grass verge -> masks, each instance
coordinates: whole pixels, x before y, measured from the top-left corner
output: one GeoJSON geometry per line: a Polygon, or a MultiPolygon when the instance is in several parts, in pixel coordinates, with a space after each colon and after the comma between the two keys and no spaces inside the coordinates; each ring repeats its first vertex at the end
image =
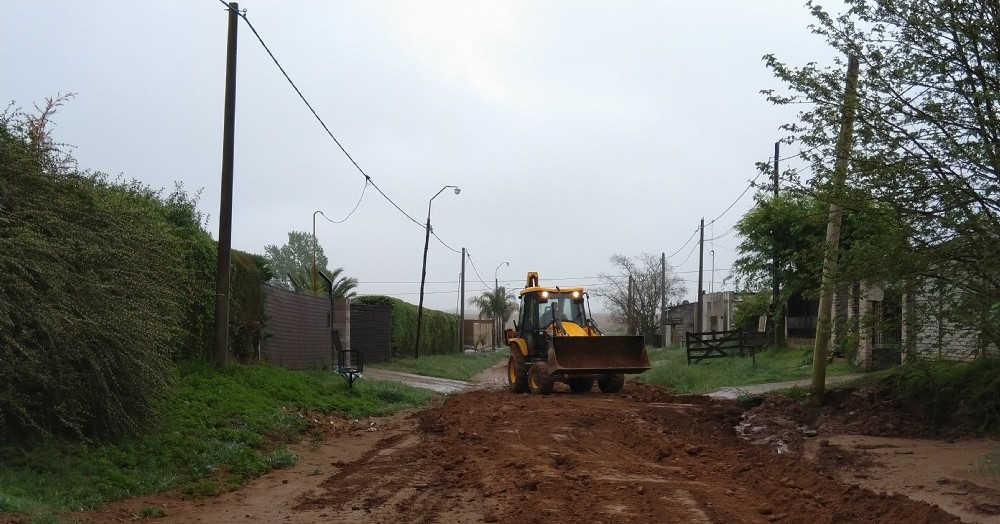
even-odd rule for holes
{"type": "Polygon", "coordinates": [[[431,392],[382,381],[359,381],[350,389],[340,376],[326,371],[291,371],[275,367],[232,365],[223,372],[216,372],[209,363],[182,363],[175,369],[177,385],[161,406],[159,424],[141,436],[117,443],[69,443],[53,440],[1,444],[0,449],[0,513],[26,513],[43,522],[45,512],[83,510],[114,500],[176,488],[184,495],[192,497],[216,494],[238,486],[263,473],[294,464],[295,458],[285,445],[297,441],[309,426],[303,412],[339,412],[350,418],[384,414],[424,404],[435,395],[431,392]]]}
{"type": "MultiPolygon", "coordinates": [[[[756,366],[749,357],[707,359],[697,364],[688,365],[685,351],[678,348],[655,349],[647,348],[653,368],[637,377],[638,381],[670,387],[684,393],[705,393],[715,391],[723,387],[736,387],[756,384],[806,379],[811,376],[811,349],[769,349],[756,355],[756,366]]],[[[848,374],[857,372],[856,368],[843,360],[839,360],[827,366],[827,376],[848,374]]]]}

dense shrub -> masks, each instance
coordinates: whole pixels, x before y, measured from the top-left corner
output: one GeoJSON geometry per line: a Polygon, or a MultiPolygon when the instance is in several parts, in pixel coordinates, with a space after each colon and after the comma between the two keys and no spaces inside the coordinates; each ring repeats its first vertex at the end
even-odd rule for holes
{"type": "MultiPolygon", "coordinates": [[[[0,439],[20,439],[40,434],[111,438],[132,433],[154,415],[153,406],[170,385],[171,359],[211,359],[213,352],[217,244],[203,228],[197,200],[179,187],[166,196],[137,182],[109,181],[105,175],[76,172],[71,158],[58,150],[40,125],[50,113],[33,119],[9,110],[0,115],[0,439]]],[[[231,353],[242,360],[254,356],[264,324],[262,284],[268,277],[261,258],[234,250],[232,257],[229,334],[231,353]]]]}
{"type": "Polygon", "coordinates": [[[262,257],[234,250],[231,254],[231,279],[229,336],[230,344],[229,353],[239,361],[246,362],[256,357],[265,324],[263,283],[268,279],[265,263],[262,257]]]}
{"type": "Polygon", "coordinates": [[[184,314],[181,326],[180,337],[173,346],[175,359],[211,359],[214,340],[215,286],[217,255],[217,244],[202,227],[203,216],[197,209],[197,195],[191,197],[179,186],[170,195],[151,206],[153,212],[161,213],[178,243],[179,279],[173,284],[184,292],[183,306],[184,314]]]}
{"type": "Polygon", "coordinates": [[[0,120],[0,419],[3,437],[53,433],[95,437],[112,437],[132,432],[153,414],[153,406],[170,382],[170,352],[181,337],[182,302],[180,245],[162,213],[150,212],[158,203],[158,194],[136,184],[110,184],[105,176],[45,171],[43,159],[21,124],[7,113],[0,120]]]}
{"type": "MultiPolygon", "coordinates": [[[[353,300],[356,304],[389,305],[392,310],[392,358],[412,357],[415,343],[418,307],[398,299],[384,296],[362,296],[353,300]]],[[[457,317],[451,314],[424,308],[422,322],[421,342],[419,351],[421,355],[443,354],[455,351],[457,347],[457,317]]]]}

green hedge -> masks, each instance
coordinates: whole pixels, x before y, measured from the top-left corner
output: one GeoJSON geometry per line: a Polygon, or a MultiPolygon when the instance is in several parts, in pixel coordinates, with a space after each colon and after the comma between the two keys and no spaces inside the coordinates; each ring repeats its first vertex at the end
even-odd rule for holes
{"type": "MultiPolygon", "coordinates": [[[[156,418],[155,407],[171,387],[172,358],[210,357],[214,326],[215,269],[217,245],[202,228],[202,218],[195,201],[179,188],[168,196],[139,183],[110,180],[106,175],[58,168],[51,151],[40,148],[27,129],[22,113],[0,113],[0,440],[30,441],[38,436],[109,439],[133,434],[156,418]]],[[[259,257],[233,252],[230,339],[235,357],[251,356],[263,325],[263,297],[260,287],[266,277],[259,257]]]]}
{"type": "Polygon", "coordinates": [[[40,433],[101,438],[133,433],[154,415],[154,406],[170,384],[172,350],[181,336],[183,294],[178,241],[161,214],[151,211],[157,204],[157,194],[136,184],[111,183],[102,175],[50,172],[22,125],[5,115],[0,127],[0,438],[29,438],[40,433]]]}
{"type": "MultiPolygon", "coordinates": [[[[392,311],[392,358],[413,358],[416,339],[416,331],[418,307],[398,299],[385,296],[364,296],[353,299],[353,303],[375,305],[389,305],[392,311]]],[[[419,355],[445,354],[457,351],[457,315],[424,308],[422,322],[422,332],[419,355]]]]}

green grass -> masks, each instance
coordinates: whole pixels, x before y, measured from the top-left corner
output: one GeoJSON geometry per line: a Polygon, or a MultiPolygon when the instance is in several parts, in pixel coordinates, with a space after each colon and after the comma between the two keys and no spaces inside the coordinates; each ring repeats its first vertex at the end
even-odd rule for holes
{"type": "MultiPolygon", "coordinates": [[[[707,393],[726,387],[735,387],[755,384],[796,380],[810,378],[812,349],[770,349],[756,355],[756,367],[750,357],[707,359],[697,364],[688,365],[685,351],[678,348],[655,349],[647,348],[654,368],[638,376],[639,381],[666,386],[685,393],[707,393]]],[[[841,360],[828,365],[827,376],[848,374],[858,372],[853,366],[841,360]]]]}
{"type": "MultiPolygon", "coordinates": [[[[793,349],[771,350],[758,354],[755,368],[750,358],[735,358],[707,359],[696,365],[687,366],[685,352],[679,348],[655,349],[647,347],[654,369],[638,376],[639,381],[666,386],[688,393],[702,393],[714,391],[723,387],[735,387],[759,383],[778,382],[809,378],[811,371],[811,349],[793,349]]],[[[466,380],[507,357],[506,350],[495,352],[464,354],[433,355],[417,358],[403,358],[384,363],[367,365],[370,367],[456,380],[466,380]]],[[[839,359],[827,368],[827,375],[843,375],[857,372],[856,368],[839,359]]]]}
{"type": "Polygon", "coordinates": [[[50,512],[88,509],[108,501],[175,488],[188,497],[211,495],[231,489],[273,469],[287,467],[296,459],[285,445],[302,438],[308,424],[301,411],[338,412],[352,418],[383,414],[423,404],[435,396],[432,392],[381,381],[358,381],[351,389],[339,375],[322,371],[294,372],[275,367],[231,365],[225,372],[216,373],[209,364],[185,363],[176,368],[177,387],[161,405],[159,424],[143,435],[123,442],[73,444],[52,440],[0,444],[0,512],[29,513],[37,519],[50,512]]]}
{"type": "Polygon", "coordinates": [[[367,365],[369,367],[409,373],[420,375],[457,380],[467,380],[500,361],[507,359],[508,351],[505,349],[497,352],[469,353],[456,353],[444,355],[433,355],[422,357],[416,359],[408,358],[395,359],[387,363],[367,365]]]}

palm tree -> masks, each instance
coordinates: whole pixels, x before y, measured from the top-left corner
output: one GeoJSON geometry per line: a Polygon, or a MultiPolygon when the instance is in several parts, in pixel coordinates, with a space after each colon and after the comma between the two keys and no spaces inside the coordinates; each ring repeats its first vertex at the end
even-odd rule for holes
{"type": "Polygon", "coordinates": [[[483,291],[479,296],[474,296],[469,299],[469,304],[479,309],[479,319],[490,318],[493,322],[494,339],[493,343],[494,347],[500,345],[502,328],[518,308],[518,304],[513,294],[506,291],[505,287],[499,287],[494,290],[483,291]]]}
{"type": "MultiPolygon", "coordinates": [[[[342,276],[344,268],[336,268],[332,270],[326,269],[319,269],[333,281],[333,288],[332,292],[333,298],[356,298],[356,292],[354,291],[358,284],[358,280],[353,277],[348,277],[342,276]]],[[[305,291],[313,295],[327,295],[327,283],[321,278],[317,278],[316,283],[316,289],[312,289],[311,269],[301,269],[297,275],[291,274],[288,275],[295,288],[305,291]]]]}

